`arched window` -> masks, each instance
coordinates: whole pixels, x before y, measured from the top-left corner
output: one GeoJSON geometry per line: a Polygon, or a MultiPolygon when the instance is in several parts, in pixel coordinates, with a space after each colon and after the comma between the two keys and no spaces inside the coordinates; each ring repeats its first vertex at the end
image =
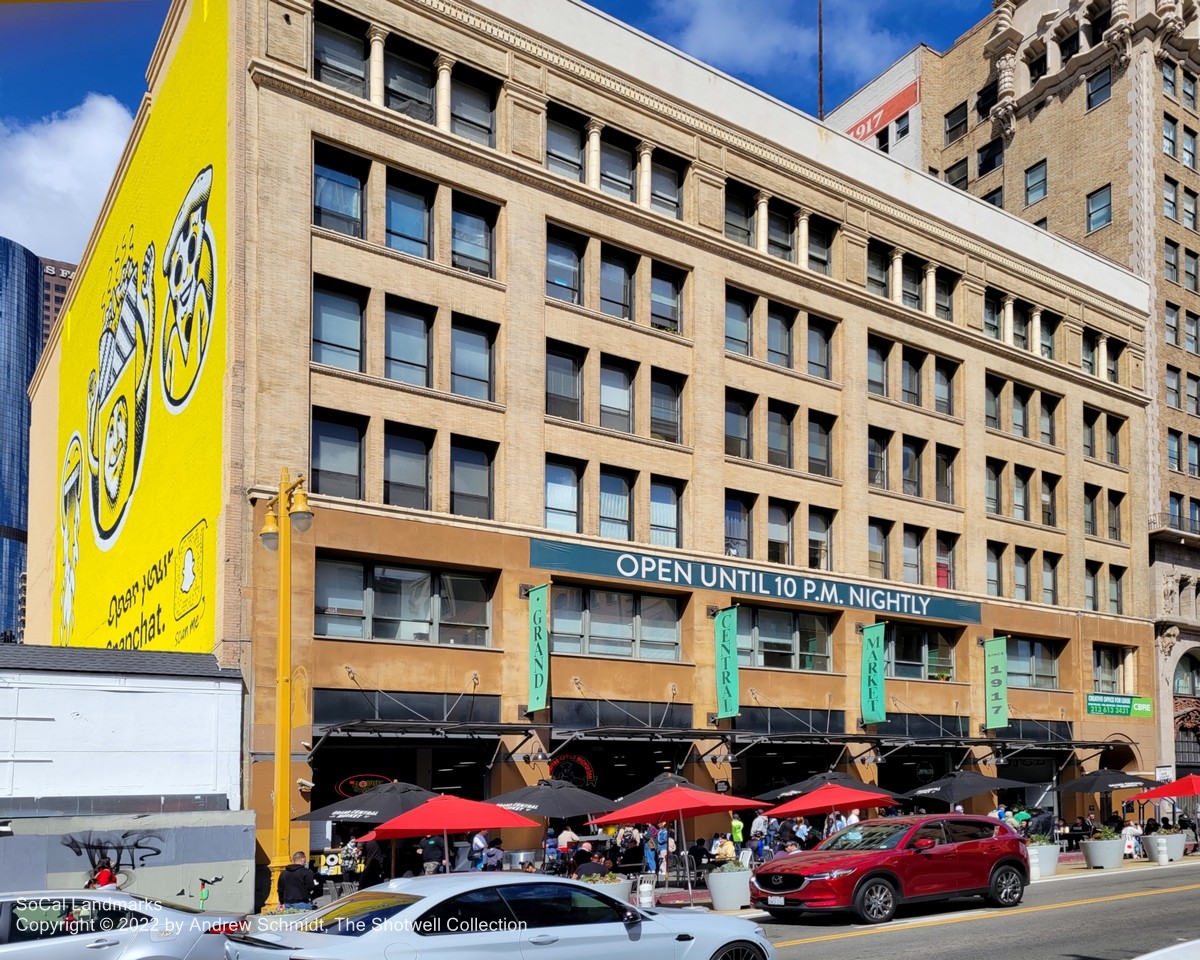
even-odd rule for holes
{"type": "Polygon", "coordinates": [[[1200,696],[1200,661],[1190,655],[1185,655],[1180,661],[1175,670],[1173,687],[1175,695],[1200,696]]]}

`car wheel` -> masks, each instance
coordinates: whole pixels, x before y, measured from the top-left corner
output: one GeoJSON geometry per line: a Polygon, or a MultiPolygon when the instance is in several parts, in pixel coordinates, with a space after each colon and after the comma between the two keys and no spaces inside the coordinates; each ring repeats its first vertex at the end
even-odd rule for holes
{"type": "Polygon", "coordinates": [[[734,942],[725,945],[718,949],[712,956],[711,960],[763,960],[762,950],[752,944],[743,942],[734,942]]]}
{"type": "Polygon", "coordinates": [[[862,922],[870,924],[884,923],[891,920],[896,911],[896,889],[888,880],[881,878],[872,878],[865,882],[856,892],[854,900],[854,912],[862,922]]]}
{"type": "Polygon", "coordinates": [[[1024,880],[1020,870],[1011,865],[1002,865],[993,872],[989,886],[988,900],[994,905],[1002,908],[1015,907],[1022,901],[1024,889],[1024,880]]]}

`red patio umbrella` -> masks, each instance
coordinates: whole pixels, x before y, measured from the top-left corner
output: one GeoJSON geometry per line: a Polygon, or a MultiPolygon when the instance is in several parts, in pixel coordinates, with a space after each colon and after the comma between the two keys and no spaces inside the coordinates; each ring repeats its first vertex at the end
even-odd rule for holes
{"type": "Polygon", "coordinates": [[[538,823],[530,818],[495,805],[450,795],[436,795],[424,803],[376,827],[373,832],[375,839],[392,839],[408,837],[420,837],[441,832],[448,864],[450,863],[448,839],[449,832],[465,832],[487,828],[520,827],[539,827],[538,823]]]}
{"type": "MultiPolygon", "coordinates": [[[[601,825],[640,822],[656,822],[660,817],[675,816],[680,823],[680,850],[686,850],[686,840],[682,820],[687,817],[759,806],[759,801],[725,794],[701,790],[690,786],[674,785],[651,796],[589,821],[588,824],[601,825]]],[[[690,870],[686,870],[689,901],[692,894],[690,870]]]]}
{"type": "Polygon", "coordinates": [[[1130,797],[1126,801],[1145,801],[1169,798],[1200,796],[1200,776],[1192,773],[1175,781],[1166,783],[1130,797]]]}
{"type": "Polygon", "coordinates": [[[861,789],[843,784],[830,782],[768,811],[767,816],[780,818],[792,816],[820,813],[829,813],[844,807],[861,806],[881,806],[895,804],[895,799],[892,795],[875,790],[861,789]]]}

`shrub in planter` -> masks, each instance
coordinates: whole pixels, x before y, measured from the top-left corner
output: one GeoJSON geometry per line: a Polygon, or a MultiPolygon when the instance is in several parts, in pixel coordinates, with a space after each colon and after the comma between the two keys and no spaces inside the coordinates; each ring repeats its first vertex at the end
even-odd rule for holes
{"type": "Polygon", "coordinates": [[[591,885],[604,886],[605,892],[622,901],[628,901],[632,893],[633,887],[633,878],[620,875],[611,871],[604,874],[590,874],[579,877],[580,881],[591,885]]]}
{"type": "Polygon", "coordinates": [[[740,909],[749,903],[749,889],[750,869],[739,861],[731,861],[714,868],[708,873],[707,884],[712,900],[712,908],[717,911],[732,911],[740,909]]]}

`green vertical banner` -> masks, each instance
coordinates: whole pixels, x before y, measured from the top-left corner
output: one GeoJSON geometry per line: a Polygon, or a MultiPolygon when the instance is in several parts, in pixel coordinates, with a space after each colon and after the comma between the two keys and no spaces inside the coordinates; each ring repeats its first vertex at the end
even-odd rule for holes
{"type": "Polygon", "coordinates": [[[880,623],[863,627],[862,635],[862,657],[860,703],[863,725],[879,723],[886,720],[884,689],[885,663],[885,636],[886,624],[880,623]]]}
{"type": "Polygon", "coordinates": [[[714,620],[717,711],[716,716],[718,719],[738,716],[739,710],[739,669],[737,643],[737,606],[721,610],[714,620]]]}
{"type": "Polygon", "coordinates": [[[529,683],[527,711],[531,713],[546,709],[548,704],[548,675],[549,671],[548,640],[548,608],[549,584],[543,584],[529,590],[528,596],[529,606],[529,683]]]}
{"type": "Polygon", "coordinates": [[[985,671],[985,726],[988,730],[1008,727],[1007,636],[1001,636],[984,641],[985,671]]]}

